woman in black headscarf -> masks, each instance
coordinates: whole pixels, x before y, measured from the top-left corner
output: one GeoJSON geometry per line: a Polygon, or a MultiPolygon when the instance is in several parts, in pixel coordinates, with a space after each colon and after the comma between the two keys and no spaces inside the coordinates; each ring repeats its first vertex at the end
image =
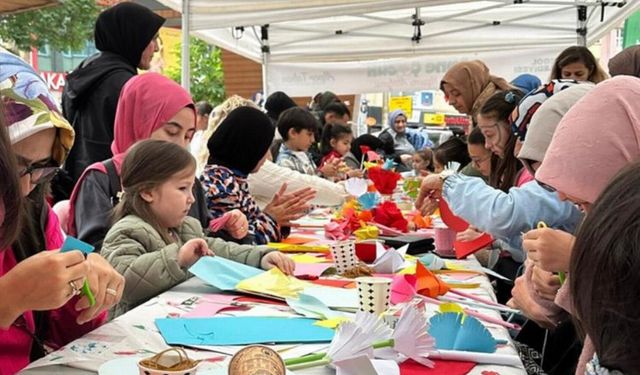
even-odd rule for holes
{"type": "Polygon", "coordinates": [[[165,19],[142,6],[131,2],[124,2],[110,8],[101,13],[97,19],[94,32],[96,47],[100,52],[87,58],[73,71],[68,75],[62,98],[63,113],[73,126],[76,133],[76,142],[64,166],[65,173],[56,182],[54,191],[56,200],[66,199],[85,168],[96,162],[108,159],[112,156],[110,146],[113,139],[113,126],[117,102],[122,88],[127,81],[137,74],[137,68],[149,70],[151,60],[158,47],[156,42],[157,34],[165,19]]]}
{"type": "MultiPolygon", "coordinates": [[[[209,212],[212,217],[220,217],[229,211],[236,209],[241,211],[246,217],[249,223],[248,234],[253,239],[253,243],[261,245],[270,242],[279,242],[283,237],[281,225],[278,221],[286,211],[297,212],[306,206],[306,200],[302,202],[294,199],[285,204],[269,204],[263,212],[250,194],[247,180],[248,174],[257,172],[267,159],[270,145],[274,137],[275,129],[266,115],[259,110],[251,107],[240,107],[231,111],[208,141],[209,159],[200,179],[205,191],[209,212]]],[[[273,199],[278,203],[278,196],[282,195],[282,191],[273,199]]]]}

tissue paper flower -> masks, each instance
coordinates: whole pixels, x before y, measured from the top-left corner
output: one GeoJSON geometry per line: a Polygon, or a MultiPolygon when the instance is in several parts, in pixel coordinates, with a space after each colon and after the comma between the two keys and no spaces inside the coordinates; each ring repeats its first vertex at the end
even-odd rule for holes
{"type": "Polygon", "coordinates": [[[393,228],[397,229],[403,232],[407,232],[408,224],[407,220],[403,216],[401,212],[395,203],[390,201],[385,201],[373,210],[373,218],[374,222],[393,228]]]}
{"type": "Polygon", "coordinates": [[[378,191],[382,194],[392,194],[396,187],[399,180],[400,180],[401,176],[399,173],[392,171],[384,169],[378,166],[368,168],[368,177],[373,181],[374,185],[378,191]]]}
{"type": "Polygon", "coordinates": [[[369,193],[362,194],[362,195],[358,197],[358,201],[361,207],[365,210],[369,210],[373,208],[379,203],[380,199],[379,195],[377,193],[373,193],[369,192],[369,193]]]}

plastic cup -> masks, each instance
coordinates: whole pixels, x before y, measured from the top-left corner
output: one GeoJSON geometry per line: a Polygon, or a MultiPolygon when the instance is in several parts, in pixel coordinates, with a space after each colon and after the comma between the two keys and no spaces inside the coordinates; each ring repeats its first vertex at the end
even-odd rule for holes
{"type": "Polygon", "coordinates": [[[454,245],[456,238],[457,233],[453,230],[448,228],[435,228],[435,250],[438,255],[444,256],[448,257],[455,256],[454,245]]]}
{"type": "Polygon", "coordinates": [[[336,269],[339,275],[354,267],[357,266],[358,260],[355,253],[355,241],[344,241],[342,242],[338,242],[330,246],[330,250],[333,257],[336,269]]]}
{"type": "Polygon", "coordinates": [[[360,310],[366,312],[379,315],[386,311],[389,307],[390,299],[391,284],[392,280],[388,278],[380,277],[358,277],[356,281],[359,297],[360,310]]]}

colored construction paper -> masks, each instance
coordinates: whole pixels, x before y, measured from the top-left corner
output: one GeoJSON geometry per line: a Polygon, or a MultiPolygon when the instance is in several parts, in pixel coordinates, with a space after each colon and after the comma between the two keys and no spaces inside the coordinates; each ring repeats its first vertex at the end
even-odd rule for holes
{"type": "Polygon", "coordinates": [[[416,277],[413,275],[397,275],[392,279],[391,289],[391,293],[390,300],[393,305],[397,304],[410,301],[414,297],[416,293],[415,286],[415,281],[416,277]]]}
{"type": "Polygon", "coordinates": [[[326,238],[336,241],[342,241],[346,240],[350,237],[351,233],[351,229],[349,225],[349,221],[343,219],[339,221],[332,221],[328,223],[324,226],[324,230],[326,238]]]}
{"type": "Polygon", "coordinates": [[[447,226],[449,228],[457,232],[461,232],[467,229],[469,225],[466,221],[459,217],[453,214],[448,205],[444,199],[439,199],[439,207],[440,215],[442,220],[447,226]]]}
{"type": "Polygon", "coordinates": [[[405,245],[398,249],[390,248],[385,250],[381,243],[377,242],[376,244],[377,248],[377,258],[373,265],[374,270],[378,273],[383,273],[392,274],[402,269],[405,263],[404,255],[405,255],[409,245],[405,245]]]}
{"type": "Polygon", "coordinates": [[[464,259],[469,255],[489,246],[495,241],[489,234],[485,233],[484,234],[472,241],[454,241],[454,248],[457,259],[464,259]]]}
{"type": "Polygon", "coordinates": [[[480,321],[473,317],[464,314],[452,312],[435,314],[430,320],[429,334],[436,340],[436,348],[443,350],[455,350],[488,353],[492,353],[496,351],[496,342],[492,335],[480,321]]]}
{"type": "Polygon", "coordinates": [[[432,270],[441,270],[445,265],[445,264],[444,260],[435,254],[433,253],[428,253],[423,256],[419,258],[419,261],[429,269],[432,270]]]}
{"type": "Polygon", "coordinates": [[[182,318],[156,319],[155,323],[168,345],[242,345],[272,343],[296,343],[319,342],[330,342],[334,335],[334,331],[326,328],[315,326],[315,320],[303,318],[240,317],[221,317],[217,318],[182,318]]]}
{"type": "Polygon", "coordinates": [[[449,361],[433,359],[435,366],[432,368],[428,368],[412,360],[408,360],[400,364],[400,375],[466,375],[477,365],[473,362],[453,361],[449,361]]]}
{"type": "Polygon", "coordinates": [[[317,285],[332,287],[337,288],[348,288],[353,285],[355,285],[355,283],[351,280],[347,280],[325,279],[318,279],[316,280],[311,280],[310,282],[317,285]]]}
{"type": "Polygon", "coordinates": [[[301,245],[316,241],[317,241],[317,239],[312,237],[308,237],[296,235],[292,235],[284,239],[282,239],[281,243],[299,245],[301,245]]]}
{"type": "Polygon", "coordinates": [[[313,287],[305,288],[304,294],[314,297],[330,308],[334,308],[356,310],[359,308],[359,304],[358,293],[356,289],[346,289],[326,287],[317,287],[313,287]]]}
{"type": "Polygon", "coordinates": [[[338,318],[344,318],[344,314],[336,311],[332,310],[319,299],[307,294],[300,293],[297,298],[287,298],[286,301],[291,308],[298,313],[306,317],[314,319],[324,319],[322,320],[338,318]]]}
{"type": "Polygon", "coordinates": [[[309,285],[309,284],[294,277],[285,275],[279,268],[272,268],[270,270],[240,281],[236,284],[236,289],[244,291],[257,293],[278,298],[297,297],[299,292],[309,285]]]}
{"type": "Polygon", "coordinates": [[[369,210],[377,206],[380,201],[380,195],[374,192],[370,192],[362,195],[358,197],[358,201],[361,206],[363,210],[369,210]]]}
{"type": "Polygon", "coordinates": [[[265,271],[252,267],[217,256],[212,257],[202,257],[188,270],[194,275],[211,285],[221,290],[228,291],[235,290],[238,283],[243,280],[260,274],[265,271]]]}
{"type": "Polygon", "coordinates": [[[60,251],[63,253],[69,251],[78,250],[85,254],[91,254],[95,249],[95,247],[89,244],[75,238],[71,236],[67,236],[61,247],[60,251]]]}
{"type": "Polygon", "coordinates": [[[224,228],[226,224],[232,216],[226,214],[222,216],[211,220],[210,219],[209,225],[209,229],[213,232],[217,232],[224,228]]]}
{"type": "Polygon", "coordinates": [[[269,247],[286,253],[295,252],[300,252],[304,253],[308,252],[321,253],[328,253],[329,249],[328,245],[318,245],[300,244],[296,244],[278,243],[270,242],[266,245],[269,247]]]}
{"type": "Polygon", "coordinates": [[[294,272],[294,276],[301,276],[305,275],[314,276],[320,276],[329,268],[333,266],[331,263],[311,263],[313,264],[305,263],[296,263],[296,267],[294,272]]]}
{"type": "Polygon", "coordinates": [[[290,256],[291,260],[292,260],[297,264],[302,264],[302,263],[306,264],[323,263],[327,262],[327,259],[324,257],[319,257],[314,255],[308,254],[295,254],[290,256]]]}
{"type": "Polygon", "coordinates": [[[194,308],[190,311],[182,315],[183,318],[190,317],[190,318],[205,317],[211,317],[222,311],[229,310],[244,310],[250,308],[247,306],[239,305],[235,300],[239,296],[231,295],[223,295],[210,295],[198,299],[194,308]]]}
{"type": "Polygon", "coordinates": [[[368,176],[373,182],[376,189],[382,194],[392,194],[396,187],[398,180],[402,177],[399,173],[384,169],[378,166],[373,166],[368,169],[368,176]]]}
{"type": "Polygon", "coordinates": [[[366,193],[368,186],[367,180],[362,178],[353,177],[346,180],[345,183],[345,190],[351,195],[357,198],[366,193]]]}
{"type": "Polygon", "coordinates": [[[374,151],[368,151],[366,152],[367,160],[370,162],[376,161],[381,159],[379,154],[374,151]]]}
{"type": "Polygon", "coordinates": [[[315,323],[315,325],[322,327],[328,328],[335,329],[341,324],[350,321],[352,321],[348,318],[331,318],[333,319],[320,320],[315,323]]]}
{"type": "Polygon", "coordinates": [[[427,269],[424,266],[421,262],[416,262],[416,279],[415,290],[421,295],[433,298],[446,294],[449,289],[448,285],[427,269]]]}
{"type": "Polygon", "coordinates": [[[394,170],[395,167],[399,164],[392,159],[390,158],[388,159],[386,159],[382,167],[385,170],[390,171],[394,170]]]}

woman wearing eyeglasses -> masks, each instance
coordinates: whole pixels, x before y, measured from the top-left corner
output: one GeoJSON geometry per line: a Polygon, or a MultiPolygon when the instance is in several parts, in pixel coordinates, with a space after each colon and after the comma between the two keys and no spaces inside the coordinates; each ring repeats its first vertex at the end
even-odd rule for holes
{"type": "Polygon", "coordinates": [[[124,279],[98,254],[90,254],[86,259],[80,251],[57,252],[64,240],[57,218],[45,200],[47,185],[65,159],[74,140],[74,130],[61,115],[44,83],[31,67],[17,57],[0,48],[0,103],[4,106],[0,120],[1,139],[2,194],[0,202],[0,288],[3,297],[0,306],[0,374],[14,374],[33,360],[45,355],[45,347],[56,349],[102,324],[106,317],[106,310],[115,304],[121,297],[124,279]],[[92,307],[86,296],[80,296],[80,289],[86,279],[97,301],[92,307]]]}

